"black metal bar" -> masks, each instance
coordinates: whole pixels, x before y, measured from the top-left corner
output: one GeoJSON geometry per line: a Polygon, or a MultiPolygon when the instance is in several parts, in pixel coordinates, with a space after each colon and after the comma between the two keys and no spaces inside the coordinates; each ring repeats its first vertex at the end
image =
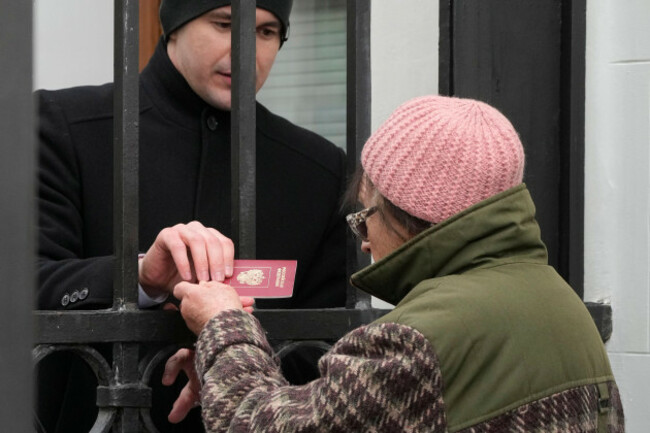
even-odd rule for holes
{"type": "Polygon", "coordinates": [[[2,240],[0,278],[5,289],[0,307],[0,323],[3,331],[0,337],[0,368],[2,372],[0,376],[0,416],[2,431],[13,432],[32,431],[32,374],[31,351],[33,335],[33,322],[31,313],[35,283],[35,199],[35,163],[36,159],[32,88],[32,15],[33,1],[21,2],[1,0],[0,5],[0,76],[0,136],[2,141],[0,164],[0,235],[2,240]]]}
{"type": "MultiPolygon", "coordinates": [[[[178,312],[162,311],[121,311],[104,310],[99,311],[68,312],[40,311],[35,313],[36,323],[41,331],[37,338],[37,344],[85,344],[99,341],[108,342],[142,342],[157,343],[166,342],[190,346],[196,338],[185,326],[178,312]]],[[[259,310],[254,313],[268,332],[269,338],[276,340],[310,340],[338,338],[351,330],[385,314],[385,310],[370,309],[364,310],[331,309],[303,310],[259,310]]]]}
{"type": "Polygon", "coordinates": [[[439,65],[439,94],[449,96],[454,94],[453,85],[453,21],[452,16],[453,0],[440,0],[439,5],[439,47],[438,51],[439,65]]]}
{"type": "Polygon", "coordinates": [[[587,302],[585,304],[595,323],[603,342],[607,342],[611,337],[613,331],[612,310],[611,305],[599,303],[591,303],[587,302]]]}
{"type": "Polygon", "coordinates": [[[128,310],[124,311],[106,310],[98,311],[41,311],[35,312],[36,325],[40,332],[37,337],[36,344],[84,344],[96,342],[142,342],[159,343],[163,342],[192,343],[195,337],[186,327],[180,315],[176,312],[155,310],[128,310]]]}
{"type": "MultiPolygon", "coordinates": [[[[118,415],[112,430],[116,433],[136,433],[141,431],[140,424],[139,407],[151,407],[151,389],[139,381],[138,361],[139,351],[139,344],[135,343],[124,343],[120,342],[113,345],[113,376],[110,382],[111,397],[118,397],[118,415]],[[119,401],[119,397],[125,397],[122,391],[125,389],[133,389],[137,388],[139,392],[137,401],[119,401]]],[[[98,388],[97,400],[98,406],[109,406],[115,403],[115,401],[104,401],[99,399],[106,396],[103,388],[98,388]]]]}
{"type": "MultiPolygon", "coordinates": [[[[370,135],[371,82],[370,67],[370,0],[358,0],[347,3],[347,152],[347,172],[350,177],[356,170],[359,163],[361,151],[365,142],[370,135]]],[[[369,264],[369,257],[360,251],[359,242],[350,235],[347,241],[347,269],[348,281],[351,274],[369,264]]],[[[348,284],[346,308],[370,308],[370,296],[364,292],[360,291],[348,284]]]]}
{"type": "Polygon", "coordinates": [[[582,299],[584,295],[584,180],[585,134],[584,128],[585,114],[585,63],[586,41],[586,0],[564,0],[562,4],[562,46],[561,119],[563,164],[560,188],[561,201],[560,216],[563,220],[559,226],[564,228],[560,237],[560,264],[569,283],[582,299]]]}
{"type": "Polygon", "coordinates": [[[151,406],[151,398],[152,390],[148,387],[137,385],[113,386],[114,387],[98,386],[97,393],[97,407],[133,407],[138,408],[151,406]]]}
{"type": "MultiPolygon", "coordinates": [[[[70,312],[40,311],[34,313],[36,325],[40,332],[36,339],[36,344],[85,344],[98,341],[111,342],[144,342],[157,343],[166,342],[182,345],[191,345],[196,337],[187,329],[178,313],[169,311],[131,311],[117,312],[109,310],[97,311],[70,312]]],[[[302,340],[335,339],[356,328],[372,321],[391,310],[372,309],[258,310],[254,314],[260,321],[272,340],[302,340]],[[296,322],[302,325],[295,326],[296,322]]],[[[611,335],[612,324],[611,317],[611,306],[606,304],[586,303],[587,307],[595,321],[605,342],[611,335]]]]}
{"type": "Polygon", "coordinates": [[[239,258],[252,259],[256,257],[256,130],[255,84],[256,74],[255,70],[256,38],[255,26],[256,18],[256,0],[241,0],[232,3],[232,81],[231,102],[232,106],[231,129],[231,167],[232,237],[239,258]]]}
{"type": "Polygon", "coordinates": [[[137,263],[138,247],[138,126],[139,117],[138,54],[138,26],[139,4],[137,0],[115,0],[114,40],[114,198],[114,214],[113,218],[114,230],[114,249],[116,260],[114,279],[114,308],[136,308],[138,273],[137,263]]]}
{"type": "MultiPolygon", "coordinates": [[[[116,259],[114,282],[114,310],[123,311],[137,311],[138,256],[138,190],[139,186],[138,175],[139,73],[138,65],[139,15],[139,2],[135,0],[115,0],[114,40],[114,198],[114,248],[116,259]]],[[[110,396],[118,395],[121,389],[139,386],[138,358],[139,350],[138,344],[118,342],[113,345],[113,375],[109,385],[110,396]]],[[[140,432],[139,408],[135,407],[120,406],[112,430],[117,433],[140,432]]],[[[141,407],[151,406],[151,393],[141,396],[141,407]]],[[[102,389],[98,389],[98,398],[103,396],[102,389]]],[[[97,401],[104,406],[111,402],[97,401]]],[[[142,386],[145,391],[150,388],[142,386]]]]}

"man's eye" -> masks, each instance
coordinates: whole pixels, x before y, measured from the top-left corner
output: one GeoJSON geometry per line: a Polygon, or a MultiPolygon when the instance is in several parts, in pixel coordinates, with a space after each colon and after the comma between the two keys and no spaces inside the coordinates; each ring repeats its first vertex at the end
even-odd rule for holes
{"type": "Polygon", "coordinates": [[[231,25],[231,23],[229,22],[220,22],[216,21],[218,22],[214,22],[214,25],[219,28],[222,29],[230,29],[231,25]]]}
{"type": "Polygon", "coordinates": [[[258,30],[258,33],[262,36],[266,38],[272,38],[279,34],[278,33],[276,29],[270,28],[262,28],[258,30]]]}

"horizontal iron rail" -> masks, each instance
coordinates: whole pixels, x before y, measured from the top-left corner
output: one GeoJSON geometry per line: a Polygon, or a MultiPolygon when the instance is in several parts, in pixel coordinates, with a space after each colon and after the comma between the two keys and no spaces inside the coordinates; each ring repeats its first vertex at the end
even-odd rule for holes
{"type": "MultiPolygon", "coordinates": [[[[187,328],[178,312],[158,310],[152,311],[132,311],[95,310],[91,311],[38,311],[34,313],[37,331],[34,344],[83,344],[103,342],[146,342],[155,343],[166,342],[182,344],[190,344],[196,339],[187,328]]],[[[342,309],[290,310],[261,310],[254,313],[267,332],[270,339],[277,340],[335,340],[355,328],[368,323],[385,314],[389,310],[369,309],[362,310],[342,309]]]]}
{"type": "MultiPolygon", "coordinates": [[[[178,312],[158,310],[152,311],[131,311],[98,310],[94,311],[38,311],[34,313],[37,332],[34,344],[85,344],[103,342],[133,342],[191,344],[195,341],[194,335],[188,330],[178,312]]],[[[352,330],[375,320],[391,310],[382,309],[342,309],[288,310],[260,310],[253,313],[261,322],[270,340],[336,340],[352,330]]],[[[612,310],[610,305],[591,303],[586,304],[604,342],[612,336],[612,310]]]]}

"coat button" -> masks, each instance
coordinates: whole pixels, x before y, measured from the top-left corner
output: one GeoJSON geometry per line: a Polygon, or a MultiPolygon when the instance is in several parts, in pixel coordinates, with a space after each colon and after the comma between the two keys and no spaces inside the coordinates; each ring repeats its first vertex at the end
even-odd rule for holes
{"type": "Polygon", "coordinates": [[[214,116],[209,116],[207,119],[207,124],[208,128],[212,131],[214,131],[217,129],[218,123],[214,116]]]}
{"type": "Polygon", "coordinates": [[[73,303],[77,302],[77,301],[79,298],[79,291],[75,291],[77,290],[73,291],[71,295],[70,296],[70,302],[73,303]]]}
{"type": "Polygon", "coordinates": [[[83,300],[87,298],[89,292],[87,288],[83,288],[79,293],[79,300],[83,300]]]}
{"type": "Polygon", "coordinates": [[[62,307],[63,305],[64,307],[68,305],[70,301],[70,297],[69,294],[65,293],[61,300],[62,307]]]}

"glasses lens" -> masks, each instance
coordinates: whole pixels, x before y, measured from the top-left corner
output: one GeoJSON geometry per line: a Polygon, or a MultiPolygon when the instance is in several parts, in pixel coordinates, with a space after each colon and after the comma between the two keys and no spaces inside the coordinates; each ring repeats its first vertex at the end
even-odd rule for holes
{"type": "Polygon", "coordinates": [[[358,223],[356,227],[358,233],[360,238],[365,241],[369,240],[368,239],[368,230],[366,222],[366,220],[364,219],[358,223]]]}
{"type": "Polygon", "coordinates": [[[366,219],[378,209],[374,206],[363,210],[359,212],[347,215],[346,219],[350,227],[354,233],[356,235],[364,241],[368,241],[368,229],[366,223],[366,219]]]}

